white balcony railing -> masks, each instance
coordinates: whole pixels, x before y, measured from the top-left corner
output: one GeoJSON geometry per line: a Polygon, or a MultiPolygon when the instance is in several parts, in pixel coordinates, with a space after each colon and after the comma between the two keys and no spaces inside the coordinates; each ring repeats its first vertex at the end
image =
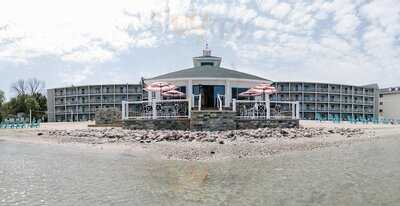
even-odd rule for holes
{"type": "Polygon", "coordinates": [[[280,101],[273,101],[251,100],[237,100],[233,99],[233,111],[237,112],[237,116],[241,119],[300,119],[300,102],[280,101]]]}
{"type": "Polygon", "coordinates": [[[136,101],[132,102],[122,101],[122,120],[133,119],[173,119],[186,118],[190,118],[191,108],[189,100],[185,99],[177,99],[173,100],[162,100],[140,101],[136,101]]]}

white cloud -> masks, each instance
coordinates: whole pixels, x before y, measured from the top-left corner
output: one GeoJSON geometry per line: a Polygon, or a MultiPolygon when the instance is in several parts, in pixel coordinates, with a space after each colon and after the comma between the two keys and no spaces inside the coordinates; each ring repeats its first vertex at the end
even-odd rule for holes
{"type": "Polygon", "coordinates": [[[271,14],[277,18],[281,19],[282,18],[283,18],[290,12],[291,8],[291,6],[287,3],[281,3],[277,5],[271,9],[271,14]]]}
{"type": "Polygon", "coordinates": [[[278,1],[279,0],[257,0],[257,5],[263,12],[268,13],[273,7],[277,5],[278,1]]]}
{"type": "Polygon", "coordinates": [[[275,28],[277,24],[276,20],[267,18],[265,17],[258,17],[254,19],[254,22],[255,26],[266,29],[271,29],[275,28]]]}
{"type": "Polygon", "coordinates": [[[80,84],[84,81],[87,80],[90,75],[93,75],[94,71],[92,67],[88,67],[88,66],[82,69],[67,69],[59,74],[59,76],[64,84],[76,85],[80,84]]]}
{"type": "MultiPolygon", "coordinates": [[[[16,59],[26,59],[48,55],[56,55],[65,60],[92,61],[96,62],[110,59],[118,53],[130,47],[150,47],[156,45],[158,39],[164,38],[158,32],[150,33],[146,31],[166,22],[167,16],[163,12],[168,6],[156,0],[139,0],[133,1],[123,0],[109,1],[81,0],[58,1],[46,0],[30,1],[17,0],[3,3],[0,9],[0,28],[5,28],[0,31],[0,55],[4,58],[19,57],[16,59]],[[7,44],[1,44],[7,40],[7,44]]],[[[187,1],[170,1],[169,10],[172,17],[182,13],[188,9],[180,4],[187,1]]],[[[199,25],[197,21],[187,22],[185,28],[192,23],[199,25]]]]}
{"type": "MultiPolygon", "coordinates": [[[[44,0],[32,1],[14,0],[0,6],[0,63],[5,61],[28,62],[32,58],[47,56],[54,56],[65,63],[77,64],[86,69],[78,70],[66,69],[61,76],[67,82],[88,82],[87,76],[94,75],[93,69],[85,68],[93,63],[105,65],[121,61],[123,65],[129,60],[119,59],[125,52],[129,53],[137,49],[160,47],[161,52],[167,45],[168,51],[182,47],[191,50],[206,38],[221,50],[226,49],[228,54],[233,53],[241,63],[264,72],[265,68],[275,68],[265,73],[267,78],[278,77],[280,73],[294,77],[309,78],[329,80],[339,78],[339,71],[348,77],[356,75],[366,77],[365,81],[386,77],[394,82],[396,78],[389,75],[383,76],[377,71],[395,74],[399,74],[398,70],[400,51],[399,43],[400,29],[400,8],[397,0],[381,0],[377,1],[357,0],[295,0],[240,0],[232,1],[224,0],[201,0],[197,1],[181,0],[160,1],[156,0],[118,0],[112,1],[76,0],[62,1],[44,0]],[[335,70],[334,76],[327,74],[335,70]],[[300,70],[305,72],[291,73],[300,70]]],[[[138,60],[137,64],[143,63],[138,60]]]]}

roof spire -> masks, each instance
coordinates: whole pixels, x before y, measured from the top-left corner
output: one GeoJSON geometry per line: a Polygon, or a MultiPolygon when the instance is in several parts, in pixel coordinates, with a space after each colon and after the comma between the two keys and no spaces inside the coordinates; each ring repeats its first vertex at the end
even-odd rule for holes
{"type": "Polygon", "coordinates": [[[209,49],[207,39],[206,41],[205,44],[206,42],[205,49],[203,51],[203,56],[211,56],[211,50],[209,49]]]}

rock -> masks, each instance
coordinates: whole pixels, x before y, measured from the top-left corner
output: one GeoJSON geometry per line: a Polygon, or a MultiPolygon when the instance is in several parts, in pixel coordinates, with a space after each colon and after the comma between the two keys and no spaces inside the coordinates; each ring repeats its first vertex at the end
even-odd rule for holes
{"type": "Polygon", "coordinates": [[[224,144],[224,142],[225,141],[221,140],[217,143],[222,144],[224,144]]]}
{"type": "Polygon", "coordinates": [[[311,138],[313,136],[309,133],[305,133],[304,136],[304,137],[311,138]]]}
{"type": "Polygon", "coordinates": [[[280,130],[280,134],[284,135],[282,136],[286,136],[290,133],[288,131],[284,130],[280,130]]]}
{"type": "Polygon", "coordinates": [[[39,136],[42,136],[43,134],[44,133],[40,132],[36,134],[39,136]]]}

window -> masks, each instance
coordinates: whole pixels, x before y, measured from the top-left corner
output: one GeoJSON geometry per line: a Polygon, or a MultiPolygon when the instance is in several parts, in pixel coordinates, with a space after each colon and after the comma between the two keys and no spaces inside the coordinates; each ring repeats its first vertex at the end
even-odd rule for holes
{"type": "Polygon", "coordinates": [[[120,93],[124,93],[124,88],[122,87],[120,87],[120,93]]]}
{"type": "Polygon", "coordinates": [[[382,98],[383,98],[383,94],[380,94],[379,97],[382,98]]]}
{"type": "Polygon", "coordinates": [[[201,62],[201,66],[214,66],[214,63],[212,62],[201,62]]]}
{"type": "Polygon", "coordinates": [[[248,98],[244,97],[239,96],[239,94],[248,90],[247,88],[232,88],[232,99],[243,100],[248,98]]]}
{"type": "Polygon", "coordinates": [[[382,113],[383,113],[383,109],[380,109],[379,112],[382,113]]]}
{"type": "Polygon", "coordinates": [[[383,105],[383,102],[380,102],[380,105],[383,105]]]}

